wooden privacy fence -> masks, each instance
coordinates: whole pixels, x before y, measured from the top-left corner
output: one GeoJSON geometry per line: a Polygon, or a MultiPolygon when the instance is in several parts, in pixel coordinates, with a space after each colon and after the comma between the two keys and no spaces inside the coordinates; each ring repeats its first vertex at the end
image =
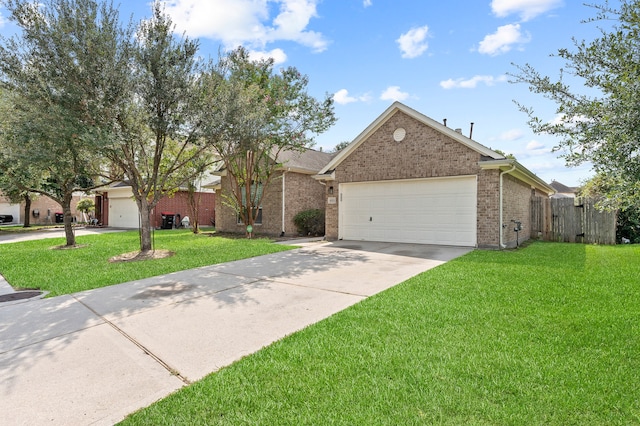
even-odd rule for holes
{"type": "Polygon", "coordinates": [[[599,211],[595,206],[596,200],[588,198],[552,198],[532,197],[531,210],[531,238],[540,238],[546,241],[575,242],[593,244],[616,244],[616,212],[599,211]]]}

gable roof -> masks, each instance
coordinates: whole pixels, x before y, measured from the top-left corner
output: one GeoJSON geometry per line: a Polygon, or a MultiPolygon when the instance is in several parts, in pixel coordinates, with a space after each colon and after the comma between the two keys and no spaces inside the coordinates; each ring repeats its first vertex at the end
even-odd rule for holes
{"type": "Polygon", "coordinates": [[[553,180],[550,184],[550,185],[557,193],[574,194],[578,192],[579,188],[577,187],[570,187],[563,184],[555,180],[553,180]]]}
{"type": "MultiPolygon", "coordinates": [[[[303,174],[316,175],[337,153],[328,153],[307,148],[301,151],[297,150],[291,150],[283,149],[278,154],[277,148],[273,148],[270,158],[278,162],[278,168],[287,171],[295,172],[303,174]]],[[[216,170],[212,174],[216,176],[226,176],[227,171],[223,162],[220,162],[216,170]]]]}
{"type": "Polygon", "coordinates": [[[396,113],[401,112],[423,124],[441,133],[475,151],[481,155],[480,167],[484,169],[496,169],[507,172],[537,189],[548,194],[552,194],[556,191],[536,175],[515,160],[505,158],[502,154],[496,152],[452,129],[401,103],[396,101],[362,132],[346,147],[337,153],[329,163],[322,168],[318,174],[313,177],[319,180],[334,180],[333,170],[339,165],[369,137],[396,113]]]}
{"type": "Polygon", "coordinates": [[[401,112],[426,125],[477,152],[491,159],[503,159],[504,156],[490,149],[452,129],[401,103],[396,101],[362,132],[346,147],[337,154],[317,175],[322,175],[335,168],[341,163],[371,135],[396,113],[401,112]]]}
{"type": "Polygon", "coordinates": [[[303,151],[289,150],[284,150],[279,153],[276,160],[280,163],[282,168],[289,171],[293,171],[306,174],[315,174],[328,164],[331,159],[337,154],[335,153],[330,153],[308,149],[303,151]]]}

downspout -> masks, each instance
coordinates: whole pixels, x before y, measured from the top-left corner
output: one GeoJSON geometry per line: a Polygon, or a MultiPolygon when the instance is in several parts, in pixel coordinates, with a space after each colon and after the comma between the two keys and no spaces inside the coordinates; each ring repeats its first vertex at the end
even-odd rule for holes
{"type": "Polygon", "coordinates": [[[286,207],[285,198],[285,191],[286,187],[285,182],[285,176],[288,170],[284,170],[282,176],[282,227],[281,236],[285,236],[285,205],[286,207]]]}
{"type": "Polygon", "coordinates": [[[503,227],[504,229],[503,220],[503,175],[508,174],[512,172],[516,169],[516,165],[514,163],[510,169],[505,171],[501,171],[499,177],[499,244],[501,249],[507,248],[503,241],[503,227]]]}

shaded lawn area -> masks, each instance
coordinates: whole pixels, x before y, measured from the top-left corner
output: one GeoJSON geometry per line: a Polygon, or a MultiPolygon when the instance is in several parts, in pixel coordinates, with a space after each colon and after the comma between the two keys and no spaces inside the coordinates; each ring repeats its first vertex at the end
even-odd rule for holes
{"type": "Polygon", "coordinates": [[[64,238],[46,239],[5,244],[0,244],[0,273],[15,288],[34,288],[50,291],[49,296],[56,296],[130,281],[192,268],[247,258],[289,249],[293,247],[276,244],[267,239],[231,239],[203,234],[195,235],[189,230],[155,230],[155,248],[173,251],[176,255],[166,258],[132,262],[110,263],[109,258],[122,254],[139,250],[139,235],[137,231],[132,231],[82,236],[76,238],[77,244],[85,247],[61,250],[51,248],[64,244],[64,238]]]}
{"type": "Polygon", "coordinates": [[[469,424],[498,425],[626,425],[640,422],[640,246],[594,246],[553,243],[537,243],[516,251],[476,251],[422,274],[286,338],[223,369],[127,418],[123,425],[259,424],[263,425],[322,424],[367,425],[469,424]]]}

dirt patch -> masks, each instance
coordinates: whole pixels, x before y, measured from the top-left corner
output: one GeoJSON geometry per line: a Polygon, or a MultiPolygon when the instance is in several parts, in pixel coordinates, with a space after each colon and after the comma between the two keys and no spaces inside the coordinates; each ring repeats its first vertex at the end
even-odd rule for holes
{"type": "Polygon", "coordinates": [[[64,245],[51,247],[52,250],[69,250],[83,248],[88,247],[88,244],[75,244],[77,245],[70,246],[64,245]]]}
{"type": "Polygon", "coordinates": [[[109,260],[110,263],[123,262],[140,261],[166,258],[174,255],[176,253],[169,250],[151,250],[149,251],[141,252],[139,251],[131,252],[112,257],[109,260]]]}

